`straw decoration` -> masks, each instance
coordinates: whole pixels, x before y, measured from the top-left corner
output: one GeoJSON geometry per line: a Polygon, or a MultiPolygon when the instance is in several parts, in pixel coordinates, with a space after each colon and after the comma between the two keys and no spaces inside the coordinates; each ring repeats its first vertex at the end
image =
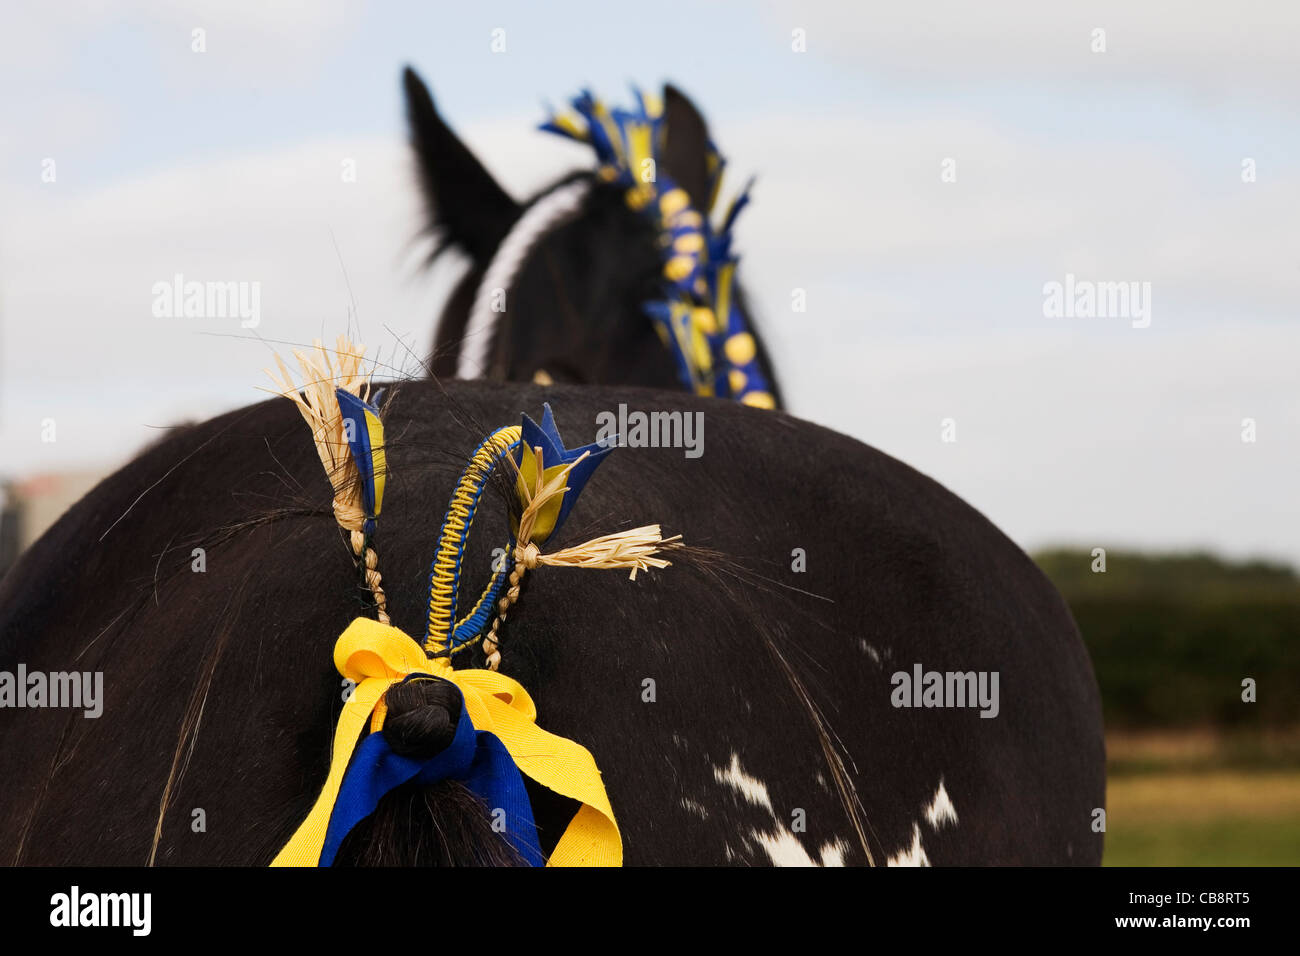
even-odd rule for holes
{"type": "Polygon", "coordinates": [[[351,443],[345,431],[346,418],[340,406],[339,390],[366,402],[370,393],[370,373],[362,370],[365,347],[353,343],[344,335],[339,334],[334,351],[327,350],[319,339],[314,341],[312,352],[293,351],[301,372],[302,383],[297,385],[288,367],[278,354],[274,357],[280,374],[266,370],[278,393],[294,402],[311,430],[317,453],[333,490],[333,512],[338,525],[350,534],[350,544],[366,585],[375,598],[379,622],[389,623],[376,553],[369,541],[382,490],[384,464],[382,442],[374,449],[364,477],[356,459],[355,437],[351,443]],[[368,513],[366,498],[371,498],[373,513],[368,513]],[[378,496],[375,492],[376,483],[381,488],[378,496]]]}
{"type": "Polygon", "coordinates": [[[525,572],[541,565],[628,570],[630,579],[635,580],[638,571],[667,567],[672,564],[659,553],[683,546],[679,535],[664,539],[659,525],[648,525],[598,537],[577,545],[544,554],[531,539],[538,516],[547,503],[569,491],[567,481],[570,471],[591,454],[585,451],[546,480],[542,446],[533,446],[532,451],[536,457],[535,482],[529,487],[513,458],[506,458],[516,469],[516,487],[525,506],[520,518],[514,553],[514,564],[506,593],[498,600],[498,612],[489,631],[482,639],[489,669],[496,670],[500,662],[498,631],[518,597],[525,572]]]}

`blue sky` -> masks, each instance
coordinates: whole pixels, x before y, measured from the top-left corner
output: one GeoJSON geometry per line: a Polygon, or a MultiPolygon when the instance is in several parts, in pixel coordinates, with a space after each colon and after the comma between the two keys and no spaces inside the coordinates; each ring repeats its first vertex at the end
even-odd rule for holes
{"type": "Polygon", "coordinates": [[[205,417],[255,399],[269,351],[227,320],[160,321],[149,313],[151,284],[174,275],[264,284],[264,338],[304,341],[347,322],[349,279],[363,325],[386,353],[424,346],[456,264],[418,269],[420,211],[405,149],[399,73],[406,62],[420,69],[446,116],[507,186],[520,195],[589,160],[580,148],[534,131],[545,101],[557,104],[586,84],[610,100],[626,97],[627,84],[679,83],[701,107],[738,183],[756,172],[754,200],[737,227],[741,264],[795,413],[854,435],[930,473],[986,512],[1020,543],[1212,548],[1300,560],[1300,507],[1293,493],[1300,408],[1296,371],[1300,267],[1294,212],[1300,205],[1300,7],[1286,3],[957,3],[670,3],[641,8],[592,3],[185,3],[77,1],[10,12],[0,44],[0,476],[112,464],[175,419],[205,417]],[[1154,321],[1141,330],[1122,319],[1050,319],[1043,314],[1043,286],[1070,273],[1087,280],[1150,282],[1154,321]],[[57,418],[61,440],[42,444],[38,423],[57,418]],[[339,184],[341,160],[357,160],[358,183],[339,184]],[[957,420],[958,442],[940,443],[940,421],[957,420]],[[806,289],[809,312],[790,312],[792,289],[806,289]],[[1258,421],[1258,443],[1239,441],[1245,417],[1258,421]],[[190,52],[192,28],[206,29],[207,53],[190,52]],[[57,161],[57,183],[41,182],[43,159],[57,161]],[[505,29],[506,53],[490,50],[494,28],[505,29]],[[794,29],[806,30],[807,53],[791,50],[794,29]],[[943,160],[956,161],[956,182],[940,180],[943,160]],[[1242,182],[1243,160],[1255,162],[1256,181],[1242,182]],[[1092,51],[1096,28],[1105,30],[1106,51],[1092,51]]]}

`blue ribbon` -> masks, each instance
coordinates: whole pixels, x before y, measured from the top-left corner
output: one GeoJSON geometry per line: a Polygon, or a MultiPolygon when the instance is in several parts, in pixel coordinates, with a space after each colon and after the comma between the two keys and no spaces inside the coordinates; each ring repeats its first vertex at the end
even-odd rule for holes
{"type": "MultiPolygon", "coordinates": [[[[567,449],[560,435],[549,403],[544,403],[542,420],[540,425],[524,412],[521,417],[521,444],[531,448],[539,447],[543,448],[543,465],[548,469],[557,465],[575,463],[584,453],[588,456],[573,467],[566,480],[568,490],[561,500],[561,505],[553,526],[547,535],[553,536],[557,533],[571,511],[587,482],[604,459],[618,444],[618,437],[614,436],[605,443],[599,442],[567,449]]],[[[522,462],[523,448],[515,446],[515,464],[522,462]]]]}
{"type": "MultiPolygon", "coordinates": [[[[382,429],[379,425],[379,413],[376,405],[369,404],[342,388],[336,388],[336,395],[343,420],[352,422],[351,436],[348,440],[352,457],[357,467],[361,484],[362,506],[366,516],[362,531],[368,535],[374,533],[377,517],[381,504],[377,490],[374,455],[376,450],[372,445],[370,416],[380,429],[379,435],[382,442],[382,429]]],[[[376,402],[381,391],[376,393],[376,402]]]]}
{"type": "Polygon", "coordinates": [[[703,333],[712,355],[713,381],[706,380],[692,347],[683,347],[682,338],[689,342],[693,335],[689,309],[702,305],[718,310],[722,296],[720,272],[740,261],[732,251],[733,227],[739,213],[749,202],[752,178],[731,204],[718,227],[710,219],[726,162],[712,141],[706,143],[707,196],[694,197],[694,217],[666,216],[658,199],[678,188],[678,184],[664,171],[661,154],[662,130],[665,119],[661,108],[652,114],[642,93],[634,86],[635,108],[606,110],[587,89],[570,102],[586,126],[575,120],[562,121],[553,113],[540,129],[591,145],[603,170],[614,172],[612,181],[628,189],[645,186],[628,165],[633,127],[649,126],[652,154],[660,163],[652,201],[640,208],[643,215],[655,223],[667,248],[677,249],[677,241],[687,236],[699,236],[705,244],[703,250],[672,256],[691,260],[691,269],[666,282],[665,297],[645,303],[643,308],[664,335],[678,368],[678,376],[688,390],[743,400],[752,393],[771,395],[772,389],[756,358],[736,363],[726,351],[726,341],[735,336],[755,333],[740,306],[734,280],[727,294],[730,304],[723,314],[716,314],[717,331],[703,333]],[[741,373],[740,381],[733,384],[731,372],[741,373]]]}
{"type": "Polygon", "coordinates": [[[428,785],[447,779],[459,780],[485,802],[490,812],[503,811],[505,830],[502,835],[531,866],[543,866],[531,805],[520,772],[502,742],[493,733],[475,730],[462,700],[461,713],[452,743],[443,751],[426,761],[401,755],[393,751],[380,731],[368,735],[357,749],[345,775],[329,821],[319,866],[331,866],[346,835],[374,811],[383,796],[407,781],[428,785]]]}

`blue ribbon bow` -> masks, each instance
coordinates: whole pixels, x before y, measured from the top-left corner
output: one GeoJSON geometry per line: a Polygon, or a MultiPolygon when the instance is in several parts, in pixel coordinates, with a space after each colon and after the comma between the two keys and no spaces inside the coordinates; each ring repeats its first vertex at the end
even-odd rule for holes
{"type": "Polygon", "coordinates": [[[492,733],[475,729],[462,700],[459,719],[451,745],[427,760],[400,755],[392,750],[381,731],[367,735],[350,762],[331,815],[318,865],[331,866],[346,835],[374,811],[383,796],[406,781],[429,785],[449,778],[462,782],[485,803],[490,813],[504,813],[504,837],[530,866],[543,866],[531,804],[519,770],[500,739],[492,733]]]}

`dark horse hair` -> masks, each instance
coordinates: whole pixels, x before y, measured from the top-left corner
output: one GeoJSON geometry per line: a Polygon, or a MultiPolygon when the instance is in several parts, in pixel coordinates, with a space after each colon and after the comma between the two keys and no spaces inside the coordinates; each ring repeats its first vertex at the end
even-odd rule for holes
{"type": "MultiPolygon", "coordinates": [[[[489,378],[529,381],[540,371],[559,382],[680,387],[676,367],[644,310],[644,304],[665,294],[658,237],[647,220],[629,210],[620,187],[597,182],[589,172],[567,175],[522,205],[512,199],[442,119],[427,88],[412,69],[404,77],[412,144],[436,242],[434,255],[455,247],[468,257],[472,265],[450,297],[437,327],[430,375],[453,377],[472,300],[495,253],[526,208],[557,187],[584,177],[593,183],[579,213],[541,236],[516,275],[490,351],[489,378]]],[[[345,839],[338,856],[338,865],[511,865],[523,861],[491,827],[485,808],[471,792],[453,780],[428,787],[406,784],[383,798],[375,812],[345,839]]],[[[395,752],[429,756],[446,746],[454,732],[456,691],[443,681],[408,681],[389,689],[384,734],[395,752]]],[[[665,88],[666,127],[665,166],[701,209],[708,202],[707,131],[704,120],[686,96],[670,85],[665,88]]],[[[775,378],[760,336],[756,336],[761,363],[779,403],[775,378]]],[[[533,801],[570,803],[528,783],[533,801]]],[[[737,288],[738,301],[745,310],[743,292],[737,288]]]]}
{"type": "Polygon", "coordinates": [[[386,741],[393,751],[401,755],[415,758],[428,759],[443,751],[452,741],[462,709],[460,693],[451,682],[437,677],[422,676],[408,678],[391,686],[385,695],[387,714],[382,731],[386,741]]]}
{"type": "MultiPolygon", "coordinates": [[[[493,830],[484,803],[459,781],[447,779],[432,785],[405,784],[382,798],[376,810],[344,838],[334,864],[340,866],[516,866],[525,863],[516,851],[493,830]]],[[[385,696],[387,712],[382,733],[392,750],[405,756],[429,759],[451,744],[462,705],[459,691],[447,680],[421,675],[391,685],[385,696]]]]}
{"type": "MultiPolygon", "coordinates": [[[[684,466],[680,448],[629,448],[609,457],[564,531],[565,544],[651,521],[729,557],[710,562],[675,553],[672,566],[636,579],[597,570],[537,574],[502,630],[502,672],[526,687],[544,729],[582,744],[598,763],[630,865],[742,865],[817,859],[859,864],[906,858],[956,865],[1098,863],[1103,843],[1093,814],[1106,800],[1099,697],[1085,650],[1064,602],[1028,557],[971,507],[917,472],[849,438],[782,414],[674,391],[415,380],[388,388],[384,408],[390,476],[376,542],[393,625],[418,637],[427,621],[430,552],[456,477],[487,428],[551,402],[561,434],[585,442],[600,411],[625,401],[709,417],[709,453],[684,466]],[[890,673],[915,661],[958,671],[998,671],[1008,692],[998,721],[959,708],[901,709],[892,705],[890,673]],[[961,815],[959,826],[926,819],[940,787],[961,815]],[[794,546],[809,548],[806,569],[796,572],[788,559],[794,546]],[[789,831],[791,808],[801,810],[807,830],[789,831]],[[652,707],[643,696],[646,677],[659,689],[652,707]]],[[[0,582],[0,670],[105,672],[100,719],[51,708],[6,708],[0,716],[0,855],[18,865],[258,865],[274,860],[321,793],[342,702],[330,644],[374,599],[360,588],[355,560],[328,507],[330,488],[314,445],[292,403],[277,398],[177,431],[106,480],[62,517],[0,582]],[[202,573],[191,564],[195,547],[207,554],[202,573]]],[[[398,788],[346,838],[338,865],[517,864],[482,803],[456,782],[398,788]]],[[[456,713],[444,687],[417,680],[392,690],[386,729],[390,745],[419,754],[442,746],[456,713]]],[[[549,856],[577,810],[573,802],[525,778],[543,856],[549,856]]],[[[507,509],[486,507],[476,519],[466,569],[482,582],[509,527],[507,509]]],[[[457,667],[483,667],[481,649],[469,648],[457,667]]]]}
{"type": "Polygon", "coordinates": [[[333,864],[342,867],[501,866],[521,866],[525,863],[515,850],[493,830],[487,808],[464,784],[454,780],[445,780],[429,786],[405,784],[386,795],[372,814],[355,827],[342,842],[333,864]]]}
{"type": "MultiPolygon", "coordinates": [[[[438,321],[430,367],[433,376],[455,377],[475,294],[501,244],[528,209],[559,187],[582,178],[593,184],[576,213],[544,232],[530,249],[513,280],[488,346],[485,378],[529,382],[541,371],[554,382],[683,388],[676,366],[643,306],[665,295],[661,240],[648,220],[628,208],[622,187],[601,182],[590,172],[571,173],[521,204],[509,196],[440,115],[424,82],[408,67],[404,79],[411,140],[435,245],[434,255],[453,247],[468,257],[470,267],[451,294],[438,321]]],[[[671,83],[664,88],[663,168],[685,189],[697,211],[709,204],[708,129],[697,108],[671,83]]],[[[766,347],[755,325],[742,288],[736,287],[736,299],[754,332],[759,362],[779,408],[782,397],[766,347]]]]}

